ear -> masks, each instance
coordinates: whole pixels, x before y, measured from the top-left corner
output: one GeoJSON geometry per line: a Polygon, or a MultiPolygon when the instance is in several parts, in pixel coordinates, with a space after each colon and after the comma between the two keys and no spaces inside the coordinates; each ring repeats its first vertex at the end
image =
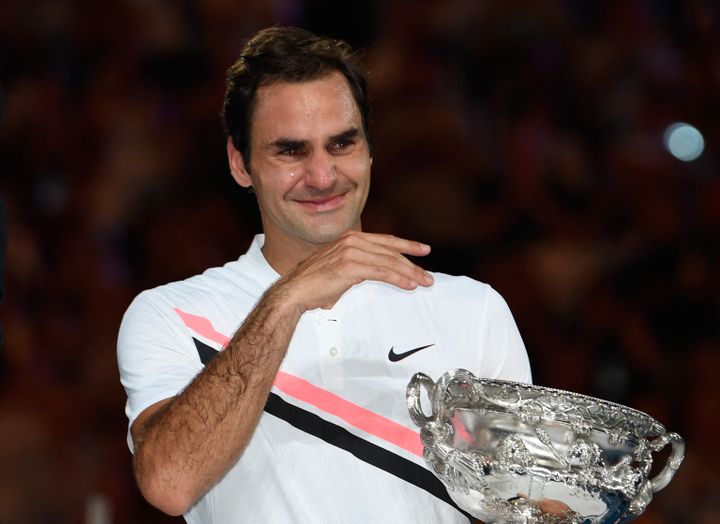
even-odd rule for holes
{"type": "Polygon", "coordinates": [[[246,168],[242,153],[235,148],[231,137],[228,137],[226,146],[229,165],[230,170],[233,177],[238,184],[243,187],[251,187],[253,184],[248,171],[246,168]]]}

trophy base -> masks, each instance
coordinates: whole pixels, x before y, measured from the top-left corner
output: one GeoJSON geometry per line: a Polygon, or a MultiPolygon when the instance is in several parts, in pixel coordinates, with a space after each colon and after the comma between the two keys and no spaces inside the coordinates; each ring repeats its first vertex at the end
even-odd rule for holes
{"type": "Polygon", "coordinates": [[[445,484],[450,496],[458,505],[486,524],[499,523],[526,524],[598,524],[628,522],[621,519],[628,509],[626,498],[620,495],[606,492],[593,494],[579,488],[569,488],[565,483],[549,481],[546,475],[529,473],[524,475],[506,473],[495,475],[487,481],[487,486],[481,489],[469,489],[461,491],[445,484]]]}

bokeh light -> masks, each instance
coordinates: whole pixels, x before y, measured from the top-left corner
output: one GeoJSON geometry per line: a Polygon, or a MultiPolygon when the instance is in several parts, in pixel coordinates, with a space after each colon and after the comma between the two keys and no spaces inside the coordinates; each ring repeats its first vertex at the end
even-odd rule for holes
{"type": "Polygon", "coordinates": [[[674,157],[682,161],[688,162],[697,159],[702,153],[704,149],[704,138],[698,129],[687,123],[678,122],[672,124],[666,128],[663,139],[665,147],[674,157]]]}

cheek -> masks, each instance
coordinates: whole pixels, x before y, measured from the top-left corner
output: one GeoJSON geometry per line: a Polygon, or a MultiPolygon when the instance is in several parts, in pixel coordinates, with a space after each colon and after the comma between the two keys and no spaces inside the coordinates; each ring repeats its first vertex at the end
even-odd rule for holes
{"type": "Polygon", "coordinates": [[[351,177],[360,183],[365,179],[369,179],[371,164],[370,158],[365,155],[349,156],[343,166],[347,175],[351,177]]]}
{"type": "MultiPolygon", "coordinates": [[[[283,199],[284,195],[292,189],[298,182],[301,178],[301,170],[297,168],[282,168],[275,165],[261,165],[263,175],[255,177],[254,184],[257,192],[262,194],[265,200],[274,200],[283,199]]],[[[259,169],[256,173],[260,173],[259,169]]]]}

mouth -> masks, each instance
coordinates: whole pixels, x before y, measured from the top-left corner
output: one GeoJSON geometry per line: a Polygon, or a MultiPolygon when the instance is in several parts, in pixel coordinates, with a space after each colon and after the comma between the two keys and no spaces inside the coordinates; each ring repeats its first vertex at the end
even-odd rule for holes
{"type": "Polygon", "coordinates": [[[342,206],[345,199],[345,193],[318,198],[302,199],[294,199],[295,202],[305,209],[311,212],[325,212],[334,210],[342,206]]]}

